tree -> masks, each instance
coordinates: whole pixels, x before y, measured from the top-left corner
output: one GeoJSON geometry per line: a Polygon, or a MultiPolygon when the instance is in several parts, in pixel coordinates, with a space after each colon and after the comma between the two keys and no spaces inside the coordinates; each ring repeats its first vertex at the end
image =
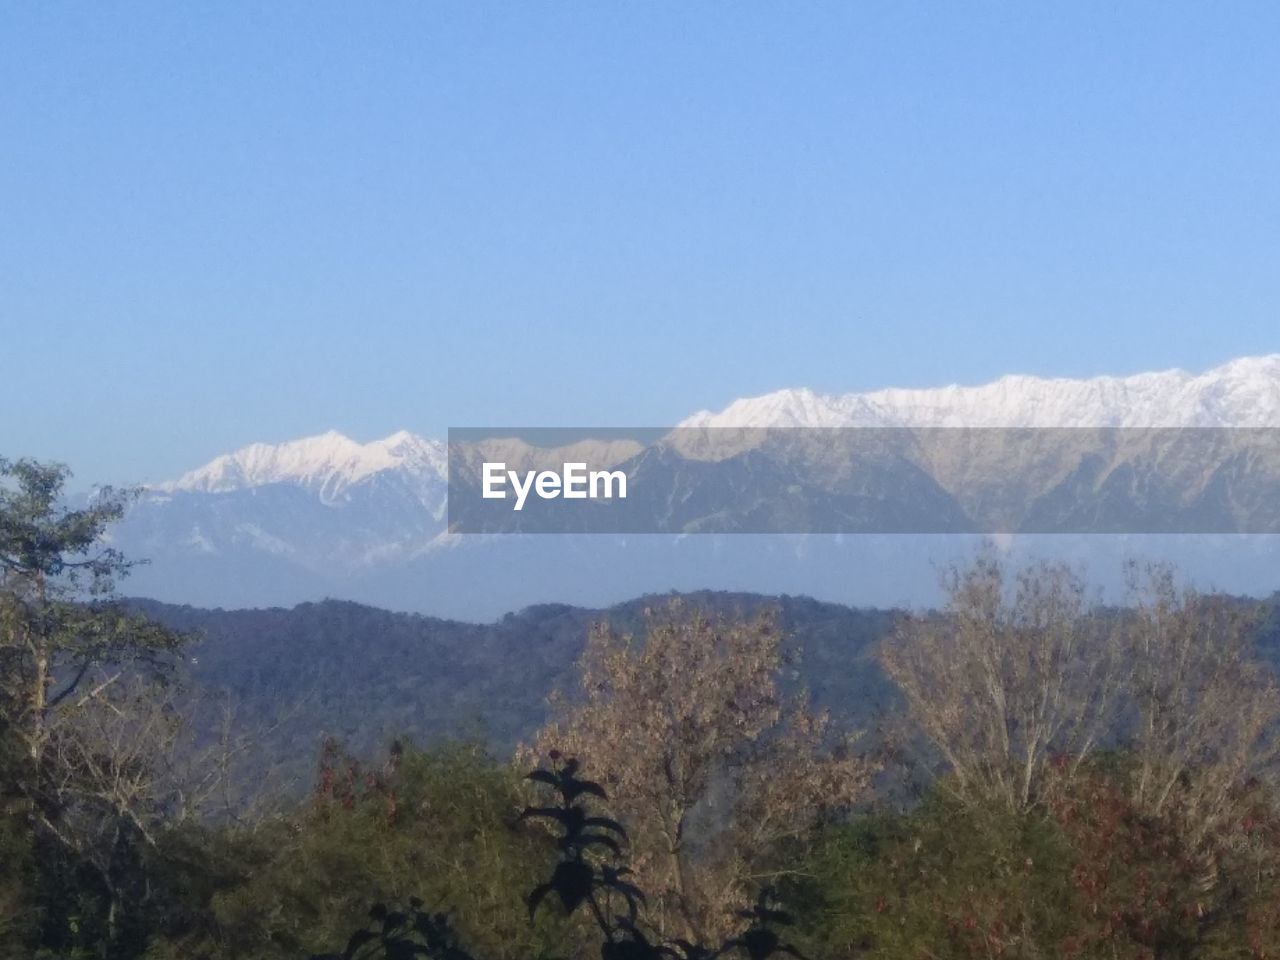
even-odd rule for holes
{"type": "Polygon", "coordinates": [[[630,834],[630,864],[650,899],[650,913],[662,935],[704,942],[724,935],[734,925],[734,911],[749,902],[752,888],[775,879],[781,870],[778,855],[788,842],[799,840],[826,811],[846,808],[860,798],[873,772],[872,764],[853,753],[847,739],[834,736],[827,717],[810,711],[803,696],[787,696],[779,689],[783,638],[772,613],[739,620],[713,620],[676,602],[662,610],[647,610],[644,639],[618,634],[603,622],[592,629],[579,664],[581,697],[554,697],[554,717],[521,754],[522,762],[557,750],[598,772],[630,834]]]}
{"type": "Polygon", "coordinates": [[[967,568],[951,568],[944,582],[948,601],[941,613],[907,617],[882,649],[881,664],[902,693],[907,713],[918,731],[945,762],[951,776],[944,782],[970,804],[999,803],[1012,810],[1023,810],[1043,800],[1045,789],[1065,771],[1073,771],[1103,741],[1114,719],[1118,689],[1113,626],[1088,606],[1082,581],[1062,565],[1038,564],[1011,578],[995,554],[986,553],[967,568]]]}
{"type": "Polygon", "coordinates": [[[1132,610],[1124,632],[1124,652],[1127,725],[1121,732],[1133,751],[1136,765],[1132,789],[1134,803],[1153,814],[1175,816],[1191,847],[1205,855],[1207,870],[1214,871],[1223,831],[1232,832],[1257,781],[1274,785],[1280,759],[1280,693],[1273,670],[1256,656],[1253,637],[1260,611],[1255,605],[1178,586],[1169,566],[1130,567],[1132,610]]]}
{"type": "Polygon", "coordinates": [[[1118,751],[1125,759],[1131,801],[1141,814],[1175,819],[1190,849],[1201,857],[1209,879],[1224,848],[1237,842],[1241,806],[1256,783],[1274,784],[1280,752],[1280,694],[1273,671],[1257,657],[1252,640],[1257,606],[1228,597],[1206,596],[1178,586],[1169,567],[1131,567],[1132,604],[1125,610],[1106,610],[1086,603],[1080,579],[1064,567],[1040,563],[1011,578],[999,560],[987,553],[967,568],[950,573],[947,605],[941,614],[909,618],[882,651],[882,664],[901,690],[913,726],[944,761],[950,775],[940,782],[971,806],[996,802],[1016,811],[1047,804],[1101,751],[1118,751]]]}
{"type": "Polygon", "coordinates": [[[60,504],[68,472],[64,466],[0,459],[0,665],[3,669],[0,703],[5,721],[22,737],[31,760],[39,762],[47,748],[52,717],[91,702],[124,674],[120,671],[102,676],[98,671],[127,664],[157,666],[181,644],[180,636],[108,603],[117,579],[127,574],[132,564],[104,542],[108,526],[121,518],[130,495],[107,489],[99,491],[87,507],[73,510],[60,504]]]}
{"type": "Polygon", "coordinates": [[[161,681],[183,638],[112,603],[115,581],[129,572],[131,564],[105,541],[109,525],[121,518],[130,495],[108,489],[99,492],[86,507],[75,509],[62,502],[67,468],[28,460],[0,461],[0,729],[21,756],[12,781],[21,817],[27,821],[42,864],[51,867],[62,856],[74,858],[74,869],[90,868],[105,893],[108,937],[118,937],[124,885],[119,864],[132,840],[149,838],[144,819],[154,814],[160,801],[145,784],[150,758],[136,748],[158,730],[155,713],[138,712],[139,682],[161,681]]]}
{"type": "Polygon", "coordinates": [[[1261,932],[1258,916],[1274,916],[1274,893],[1265,892],[1277,873],[1276,847],[1263,841],[1259,825],[1276,822],[1276,776],[1280,753],[1280,696],[1274,673],[1253,649],[1257,605],[1179,587],[1169,566],[1130,567],[1131,604],[1120,610],[1084,604],[1083,590],[1071,572],[1042,564],[1021,572],[1012,591],[1005,568],[989,554],[950,578],[945,612],[909,621],[882,651],[884,668],[899,685],[914,726],[947,766],[938,782],[972,811],[995,805],[1018,814],[1050,811],[1065,820],[1080,861],[1078,877],[1090,877],[1093,910],[1112,896],[1116,917],[1082,937],[1101,944],[1118,925],[1128,925],[1132,943],[1155,943],[1143,931],[1162,929],[1175,941],[1226,928],[1203,921],[1215,901],[1253,916],[1241,924],[1261,932]],[[1197,920],[1186,929],[1169,909],[1175,888],[1197,920]],[[1144,865],[1128,888],[1118,878],[1139,859],[1144,865]]]}

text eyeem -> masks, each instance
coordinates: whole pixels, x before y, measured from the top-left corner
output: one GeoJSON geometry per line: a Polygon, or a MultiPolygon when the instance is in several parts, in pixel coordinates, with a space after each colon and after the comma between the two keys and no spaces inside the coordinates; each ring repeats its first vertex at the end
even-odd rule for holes
{"type": "Polygon", "coordinates": [[[515,497],[514,510],[521,511],[531,491],[540,499],[600,499],[627,498],[627,479],[624,471],[588,471],[586,463],[564,462],[562,472],[550,470],[520,472],[507,469],[505,462],[484,462],[482,466],[482,498],[487,499],[507,499],[506,485],[510,484],[515,497]]]}

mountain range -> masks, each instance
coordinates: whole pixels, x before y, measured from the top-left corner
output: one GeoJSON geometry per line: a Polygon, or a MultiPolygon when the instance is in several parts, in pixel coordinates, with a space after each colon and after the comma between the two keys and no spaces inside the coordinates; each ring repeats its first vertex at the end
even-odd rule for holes
{"type": "MultiPolygon", "coordinates": [[[[146,490],[116,535],[122,549],[153,561],[136,573],[128,591],[164,600],[212,606],[265,606],[336,597],[398,609],[466,617],[487,616],[548,599],[600,605],[645,591],[708,588],[807,593],[847,602],[889,604],[929,602],[936,565],[971,551],[977,538],[962,536],[599,536],[515,537],[460,536],[448,530],[448,452],[444,441],[403,431],[363,444],[334,431],[278,444],[255,443],[146,490]]],[[[923,428],[946,427],[1243,428],[1280,427],[1280,355],[1239,359],[1198,375],[1180,370],[1079,380],[1008,376],[989,384],[832,395],[797,388],[733,402],[720,411],[700,411],[677,425],[683,428],[923,428]]],[[[1269,593],[1277,571],[1270,538],[1198,538],[1080,537],[1047,541],[1054,553],[1105,565],[1133,553],[1167,554],[1213,574],[1216,586],[1269,593]]],[[[879,477],[877,490],[937,488],[963,506],[958,467],[915,463],[911,488],[901,472],[879,477]]],[[[611,463],[636,455],[641,446],[618,441],[597,454],[611,463]]],[[[690,516],[679,531],[734,529],[732,520],[708,527],[704,516],[690,516]]],[[[752,464],[756,483],[773,483],[777,460],[752,464]]],[[[1043,552],[1044,538],[1018,537],[1019,548],[1043,552]]],[[[688,458],[677,456],[659,470],[686,470],[688,458]]],[[[1142,474],[1159,456],[1125,466],[1142,474]]],[[[1142,504],[1147,511],[1173,509],[1159,500],[1142,504]]],[[[1141,474],[1127,486],[1151,494],[1141,474]]],[[[508,445],[502,455],[517,460],[521,453],[508,445]]],[[[1209,485],[1221,472],[1214,467],[1202,480],[1209,485]]]]}
{"type": "Polygon", "coordinates": [[[928,389],[894,389],[838,395],[821,394],[805,389],[783,390],[760,397],[736,400],[720,412],[702,411],[686,419],[681,426],[762,427],[1155,427],[1280,427],[1280,355],[1240,358],[1200,374],[1172,370],[1121,377],[1107,376],[1085,379],[1049,378],[1009,375],[982,386],[950,386],[928,389]]]}

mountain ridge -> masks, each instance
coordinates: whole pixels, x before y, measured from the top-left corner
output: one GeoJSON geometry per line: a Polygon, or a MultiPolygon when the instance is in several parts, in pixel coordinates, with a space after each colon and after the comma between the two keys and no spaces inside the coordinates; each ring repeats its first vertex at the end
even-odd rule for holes
{"type": "MultiPolygon", "coordinates": [[[[1120,518],[1186,517],[1193,529],[1233,530],[1233,517],[1270,510],[1280,478],[1276,455],[1233,462],[1226,447],[1202,465],[1196,438],[1186,435],[1154,450],[1163,438],[1132,435],[1092,466],[1048,435],[1035,440],[1057,458],[1032,470],[1020,459],[1018,442],[998,459],[974,460],[959,443],[950,456],[851,459],[814,437],[822,461],[805,461],[783,431],[772,431],[765,447],[713,469],[684,450],[645,449],[632,464],[638,493],[628,504],[646,523],[651,514],[670,519],[669,536],[606,535],[531,537],[458,536],[445,529],[449,489],[444,443],[403,431],[364,444],[334,431],[282,444],[253,444],[149,489],[112,536],[125,554],[154,561],[136,571],[129,589],[164,600],[226,606],[289,604],[330,596],[434,614],[475,616],[544,600],[600,605],[643,590],[718,588],[803,593],[854,603],[931,602],[938,566],[971,550],[975,541],[954,531],[1053,529],[1082,503],[1120,518]],[[762,528],[760,518],[818,515],[840,508],[854,538],[716,536],[762,528]],[[884,500],[908,511],[901,529],[951,531],[931,540],[873,536],[884,500]],[[965,521],[1019,497],[1027,501],[995,527],[965,521]],[[930,502],[948,523],[911,525],[930,502]],[[829,485],[796,487],[798,467],[829,485]],[[1192,499],[1169,499],[1175,486],[1192,499]],[[774,488],[787,496],[759,498],[774,488]]],[[[831,395],[796,389],[735,401],[717,413],[694,414],[689,426],[1280,426],[1280,355],[1238,359],[1200,374],[1177,371],[1083,380],[1010,376],[986,385],[831,395]]],[[[1139,541],[1121,538],[1041,542],[1035,549],[1086,557],[1107,571],[1134,554],[1185,563],[1190,574],[1242,592],[1273,590],[1279,538],[1255,538],[1246,549],[1230,538],[1139,541]]],[[[508,461],[530,455],[524,445],[503,441],[483,452],[508,461]]]]}
{"type": "MultiPolygon", "coordinates": [[[[1198,374],[1181,369],[1088,378],[1038,377],[1011,373],[985,384],[913,388],[889,388],[865,392],[821,393],[802,386],[734,400],[718,411],[701,410],[680,421],[678,427],[1073,427],[1280,427],[1280,354],[1237,358],[1198,374]]],[[[335,430],[279,443],[256,442],[217,457],[175,479],[152,485],[156,492],[222,493],[277,483],[295,483],[332,502],[350,487],[379,473],[400,471],[443,482],[446,472],[446,447],[441,441],[401,429],[387,437],[362,443],[335,430]]]]}
{"type": "Polygon", "coordinates": [[[917,389],[891,388],[867,392],[824,394],[803,387],[735,400],[721,411],[699,411],[680,423],[684,427],[1070,427],[1127,427],[1280,426],[1280,353],[1232,360],[1197,375],[1181,369],[1089,378],[1050,378],[1011,374],[977,386],[952,385],[917,389]]]}

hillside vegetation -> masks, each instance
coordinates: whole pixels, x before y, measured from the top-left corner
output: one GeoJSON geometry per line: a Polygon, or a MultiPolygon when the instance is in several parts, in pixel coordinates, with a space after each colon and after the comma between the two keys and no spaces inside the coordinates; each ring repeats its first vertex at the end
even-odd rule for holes
{"type": "Polygon", "coordinates": [[[209,611],[114,599],[129,564],[105,539],[125,500],[108,490],[82,510],[62,506],[60,467],[0,462],[0,957],[258,960],[311,957],[566,958],[705,960],[719,956],[841,958],[1102,958],[1280,958],[1280,694],[1273,662],[1279,618],[1274,604],[1194,592],[1166,568],[1133,566],[1124,607],[1100,607],[1077,572],[1051,562],[1011,571],[992,553],[949,572],[942,609],[914,614],[853,610],[800,598],[707,594],[647,598],[602,611],[544,605],[480,626],[325,602],[285,610],[209,611]]]}

